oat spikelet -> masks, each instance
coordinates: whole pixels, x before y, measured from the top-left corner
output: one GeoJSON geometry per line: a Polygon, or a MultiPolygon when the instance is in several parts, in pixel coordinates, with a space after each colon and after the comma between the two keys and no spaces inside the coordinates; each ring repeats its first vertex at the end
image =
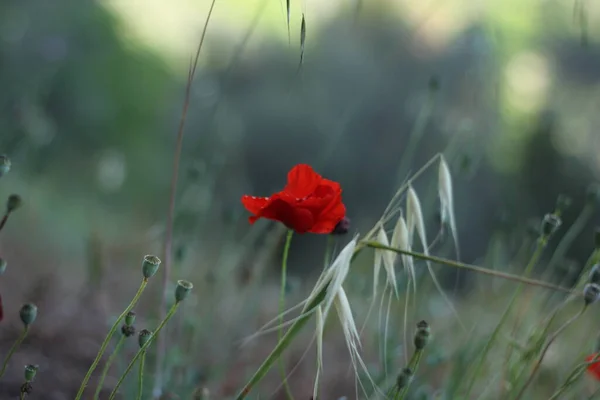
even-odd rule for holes
{"type": "Polygon", "coordinates": [[[456,222],[454,211],[453,194],[453,189],[452,180],[449,167],[444,157],[441,155],[439,166],[439,176],[438,189],[440,201],[441,213],[441,219],[443,224],[447,223],[449,225],[453,238],[455,250],[458,259],[460,259],[460,255],[456,222]]]}
{"type": "Polygon", "coordinates": [[[320,375],[322,370],[323,362],[323,344],[324,322],[322,307],[318,305],[316,313],[316,336],[317,344],[316,342],[317,350],[317,369],[315,378],[315,382],[313,390],[313,399],[317,399],[318,395],[318,391],[320,375]]]}
{"type": "MultiPolygon", "coordinates": [[[[393,289],[396,296],[398,296],[398,293],[394,266],[396,257],[396,253],[388,250],[375,250],[375,259],[374,274],[378,275],[382,263],[386,273],[386,284],[393,289]]],[[[377,235],[377,241],[383,245],[390,246],[390,243],[386,233],[382,225],[377,235]]],[[[378,280],[374,281],[374,285],[378,284],[378,280]]],[[[376,285],[375,287],[374,296],[376,293],[376,285]]],[[[378,278],[378,276],[374,278],[378,278]]]]}
{"type": "MultiPolygon", "coordinates": [[[[401,213],[394,229],[391,241],[391,246],[406,251],[411,251],[411,245],[407,223],[404,217],[401,213]]],[[[413,258],[406,255],[401,255],[400,259],[405,270],[406,271],[410,281],[411,280],[416,294],[416,285],[414,265],[413,258]]]]}
{"type": "MultiPolygon", "coordinates": [[[[412,243],[412,239],[414,238],[414,230],[416,229],[418,235],[425,255],[429,255],[429,247],[426,234],[424,219],[421,206],[420,201],[416,192],[410,185],[407,194],[407,207],[407,221],[409,233],[409,243],[412,243]]],[[[462,328],[466,331],[466,329],[459,316],[453,304],[442,288],[432,268],[431,264],[428,260],[426,264],[434,285],[442,297],[456,317],[462,328]]]]}

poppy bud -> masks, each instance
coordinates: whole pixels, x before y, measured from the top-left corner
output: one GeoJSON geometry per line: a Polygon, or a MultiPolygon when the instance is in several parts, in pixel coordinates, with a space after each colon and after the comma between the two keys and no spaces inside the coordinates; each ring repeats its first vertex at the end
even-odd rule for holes
{"type": "Polygon", "coordinates": [[[34,365],[26,365],[25,368],[24,372],[25,380],[26,382],[30,382],[34,380],[35,377],[38,369],[38,366],[34,365]]]}
{"type": "Polygon", "coordinates": [[[4,259],[0,258],[0,275],[4,274],[7,268],[7,263],[4,259]]]}
{"type": "Polygon", "coordinates": [[[593,283],[589,283],[585,285],[583,293],[584,297],[585,304],[588,305],[593,303],[597,300],[600,295],[600,286],[597,284],[593,283]]]}
{"type": "Polygon", "coordinates": [[[126,314],[125,319],[125,324],[129,326],[133,325],[134,324],[136,315],[134,311],[130,311],[126,314]]]}
{"type": "Polygon", "coordinates": [[[350,226],[350,219],[346,217],[343,218],[343,219],[338,222],[331,234],[334,235],[343,235],[348,233],[350,226]]]}
{"type": "Polygon", "coordinates": [[[138,337],[138,341],[140,348],[144,347],[148,341],[149,341],[152,336],[152,332],[146,329],[142,329],[144,330],[141,330],[138,337]]]}
{"type": "Polygon", "coordinates": [[[595,229],[594,236],[594,245],[596,250],[600,250],[600,227],[598,227],[595,229]]]}
{"type": "Polygon", "coordinates": [[[37,312],[38,310],[37,308],[34,304],[28,303],[22,306],[20,310],[20,316],[21,320],[26,327],[32,324],[35,320],[37,316],[37,312]]]}
{"type": "Polygon", "coordinates": [[[425,321],[420,321],[417,325],[417,330],[414,339],[414,345],[417,350],[422,350],[427,344],[429,340],[430,336],[430,329],[429,324],[425,321]]]}
{"type": "Polygon", "coordinates": [[[1,177],[5,175],[10,171],[11,167],[11,162],[9,158],[5,155],[0,155],[0,177],[1,177]]]}
{"type": "Polygon", "coordinates": [[[595,284],[600,284],[600,263],[596,263],[591,269],[589,274],[588,281],[595,284]]]}
{"type": "Polygon", "coordinates": [[[178,303],[182,301],[186,298],[193,288],[193,284],[191,282],[183,280],[178,280],[177,285],[175,292],[175,298],[178,303]]]}
{"type": "Polygon", "coordinates": [[[413,376],[413,372],[412,369],[408,368],[404,368],[400,373],[397,378],[396,383],[397,389],[401,390],[402,389],[409,385],[411,381],[413,376]]]}
{"type": "Polygon", "coordinates": [[[130,337],[134,335],[136,330],[134,326],[133,325],[129,325],[123,324],[121,328],[121,333],[126,337],[130,337]]]}
{"type": "Polygon", "coordinates": [[[21,207],[22,203],[22,199],[19,195],[13,194],[11,195],[10,195],[7,201],[6,207],[7,213],[10,213],[21,207]]]}
{"type": "Polygon", "coordinates": [[[158,257],[151,255],[146,255],[143,260],[142,270],[144,278],[148,279],[155,275],[160,265],[161,261],[158,257]]]}
{"type": "Polygon", "coordinates": [[[557,199],[556,206],[556,212],[559,213],[563,212],[569,208],[572,204],[572,199],[568,196],[564,194],[560,194],[557,199]]]}
{"type": "Polygon", "coordinates": [[[562,220],[557,215],[553,214],[546,214],[542,222],[541,227],[541,233],[543,237],[547,238],[553,235],[558,229],[562,223],[562,220]]]}
{"type": "Polygon", "coordinates": [[[588,203],[589,204],[593,206],[599,205],[600,203],[600,185],[596,184],[592,184],[588,186],[586,193],[586,199],[588,203]]]}

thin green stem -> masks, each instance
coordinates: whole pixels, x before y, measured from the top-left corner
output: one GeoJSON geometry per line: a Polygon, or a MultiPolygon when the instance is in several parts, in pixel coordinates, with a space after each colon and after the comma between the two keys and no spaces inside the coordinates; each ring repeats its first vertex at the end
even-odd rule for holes
{"type": "Polygon", "coordinates": [[[563,384],[548,400],[557,400],[574,382],[578,380],[585,371],[588,366],[599,361],[600,361],[600,353],[597,353],[592,360],[577,365],[569,375],[563,384]]]}
{"type": "MultiPolygon", "coordinates": [[[[413,377],[416,372],[420,362],[423,353],[423,349],[416,349],[408,364],[408,368],[412,369],[413,377]]],[[[407,394],[412,380],[411,378],[403,389],[399,391],[394,400],[403,400],[407,394]]]]}
{"type": "Polygon", "coordinates": [[[518,400],[522,398],[535,376],[540,367],[543,360],[548,350],[557,337],[569,326],[574,322],[584,313],[587,308],[587,303],[580,311],[567,321],[551,335],[546,344],[542,350],[537,361],[528,378],[524,385],[515,398],[515,400],[518,400]]]}
{"type": "Polygon", "coordinates": [[[134,357],[130,362],[128,366],[118,381],[110,395],[108,400],[113,400],[117,393],[124,380],[143,353],[145,353],[148,347],[152,344],[159,333],[170,319],[174,315],[178,308],[181,302],[176,302],[171,308],[159,325],[145,344],[138,351],[134,357]]]}
{"type": "Polygon", "coordinates": [[[141,400],[143,396],[144,371],[146,354],[146,350],[141,353],[139,365],[138,386],[138,391],[137,400],[141,400]]]}
{"type": "Polygon", "coordinates": [[[97,400],[102,390],[104,381],[112,364],[116,358],[125,341],[126,336],[122,335],[116,345],[112,353],[109,358],[105,364],[101,375],[99,379],[98,385],[96,391],[94,395],[94,400],[97,400]]]}
{"type": "MultiPolygon", "coordinates": [[[[284,335],[283,318],[284,318],[285,304],[287,268],[287,262],[292,238],[294,231],[290,229],[287,233],[283,252],[281,270],[281,284],[279,304],[279,310],[280,318],[279,322],[281,326],[278,332],[278,339],[280,343],[284,335]]],[[[285,361],[282,356],[279,360],[280,368],[282,376],[285,393],[288,399],[293,400],[294,398],[288,383],[285,365],[285,361]]]]}
{"type": "Polygon", "coordinates": [[[137,292],[131,302],[114,323],[103,342],[97,355],[94,361],[86,374],[77,394],[75,400],[80,400],[90,379],[93,372],[96,368],[102,357],[112,337],[118,328],[120,323],[131,310],[135,307],[148,283],[148,280],[144,278],[137,292]]]}
{"type": "MultiPolygon", "coordinates": [[[[454,268],[462,269],[477,273],[484,274],[509,280],[533,286],[537,286],[565,293],[571,293],[575,295],[580,295],[580,294],[571,290],[571,289],[558,286],[545,282],[528,278],[524,276],[515,275],[459,262],[443,258],[405,250],[389,246],[386,246],[374,241],[363,241],[358,243],[371,248],[389,250],[401,254],[407,255],[417,259],[424,260],[454,268]]],[[[357,245],[357,251],[359,248],[357,245]]]]}
{"type": "MultiPolygon", "coordinates": [[[[515,302],[519,296],[523,288],[522,281],[517,287],[512,297],[499,322],[496,326],[490,338],[482,351],[478,356],[478,361],[474,370],[475,376],[471,379],[464,398],[469,399],[475,382],[482,369],[482,365],[486,358],[502,327],[506,321],[515,302]]],[[[547,244],[547,240],[544,236],[538,240],[536,248],[527,266],[526,267],[523,275],[526,280],[537,264],[547,244]]]]}
{"type": "Polygon", "coordinates": [[[572,224],[558,244],[546,268],[546,273],[551,273],[555,266],[564,259],[565,255],[579,235],[581,234],[586,225],[594,214],[594,206],[587,202],[583,208],[573,224],[572,224]]]}
{"type": "Polygon", "coordinates": [[[22,390],[21,389],[20,396],[20,400],[24,400],[25,398],[26,392],[22,390]]]}
{"type": "Polygon", "coordinates": [[[26,325],[17,339],[13,344],[10,349],[5,359],[3,364],[2,369],[0,372],[0,378],[3,376],[7,368],[8,364],[10,360],[25,338],[28,332],[28,326],[26,325]]]}
{"type": "Polygon", "coordinates": [[[291,326],[269,355],[240,392],[237,396],[235,400],[241,400],[245,399],[254,387],[265,377],[267,373],[279,358],[285,349],[291,344],[294,339],[306,324],[312,315],[315,309],[325,298],[329,284],[323,286],[323,288],[308,305],[304,308],[302,313],[291,326]]]}

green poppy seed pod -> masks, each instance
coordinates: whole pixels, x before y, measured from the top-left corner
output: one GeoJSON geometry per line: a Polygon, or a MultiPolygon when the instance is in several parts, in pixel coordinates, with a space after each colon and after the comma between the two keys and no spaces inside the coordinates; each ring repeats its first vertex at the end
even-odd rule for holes
{"type": "Polygon", "coordinates": [[[400,373],[397,378],[396,383],[397,389],[402,389],[409,385],[411,381],[413,376],[413,372],[412,369],[408,368],[404,368],[400,373]]]}
{"type": "Polygon", "coordinates": [[[123,324],[121,328],[121,333],[126,337],[130,337],[134,335],[136,331],[135,327],[133,325],[129,325],[123,324]]]}
{"type": "Polygon", "coordinates": [[[596,263],[591,269],[588,278],[589,283],[591,283],[600,284],[600,263],[596,263]]]}
{"type": "Polygon", "coordinates": [[[25,381],[29,382],[33,381],[36,375],[38,368],[38,366],[34,365],[28,365],[26,366],[25,367],[24,373],[25,381]]]}
{"type": "Polygon", "coordinates": [[[136,315],[134,311],[130,311],[126,314],[125,319],[125,323],[127,326],[131,326],[134,324],[136,315]]]}
{"type": "Polygon", "coordinates": [[[193,288],[193,284],[191,282],[183,280],[178,280],[177,285],[175,292],[175,298],[178,303],[184,300],[189,294],[193,288]]]}
{"type": "Polygon", "coordinates": [[[429,324],[425,321],[420,321],[417,325],[417,330],[415,334],[414,341],[415,348],[418,350],[422,350],[426,346],[429,341],[430,335],[430,329],[429,324]]]}
{"type": "Polygon", "coordinates": [[[590,185],[589,185],[586,192],[586,199],[589,205],[596,206],[600,204],[600,185],[595,183],[590,185]]]}
{"type": "Polygon", "coordinates": [[[144,330],[141,330],[138,336],[138,341],[140,348],[141,348],[146,345],[146,344],[150,339],[152,336],[152,332],[146,329],[142,329],[144,330]]]}
{"type": "Polygon", "coordinates": [[[559,212],[563,212],[569,208],[572,204],[572,199],[568,196],[564,194],[560,194],[557,199],[556,206],[556,211],[559,212]]]}
{"type": "Polygon", "coordinates": [[[17,194],[13,194],[9,196],[6,206],[7,212],[8,213],[10,213],[16,210],[21,207],[23,202],[21,197],[17,194]]]}
{"type": "Polygon", "coordinates": [[[31,303],[27,303],[22,306],[20,310],[20,316],[21,320],[25,326],[28,326],[32,324],[35,320],[37,316],[37,312],[38,312],[37,306],[31,303]]]}
{"type": "Polygon", "coordinates": [[[561,226],[562,222],[561,218],[554,214],[546,214],[542,222],[541,227],[541,233],[543,237],[547,238],[553,235],[558,229],[561,226]]]}
{"type": "Polygon", "coordinates": [[[9,158],[5,155],[0,155],[0,177],[1,177],[5,175],[10,171],[11,167],[11,162],[9,158]]]}
{"type": "Polygon", "coordinates": [[[4,259],[0,258],[0,275],[4,274],[7,268],[7,263],[4,259]]]}
{"type": "Polygon", "coordinates": [[[161,261],[158,257],[151,255],[146,255],[143,260],[142,270],[144,278],[148,279],[155,275],[158,270],[161,261]]]}
{"type": "Polygon", "coordinates": [[[589,305],[597,301],[599,296],[600,296],[600,286],[597,284],[593,283],[590,283],[586,284],[583,291],[584,299],[586,305],[589,305]]]}

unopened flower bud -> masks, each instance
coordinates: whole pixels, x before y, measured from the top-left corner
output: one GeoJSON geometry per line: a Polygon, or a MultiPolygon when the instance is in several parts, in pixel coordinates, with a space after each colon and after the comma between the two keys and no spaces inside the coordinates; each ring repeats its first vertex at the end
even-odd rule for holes
{"type": "Polygon", "coordinates": [[[152,336],[152,332],[146,329],[142,329],[144,330],[141,330],[138,337],[138,341],[140,348],[144,347],[148,341],[149,341],[152,336]]]}
{"type": "Polygon", "coordinates": [[[130,311],[126,314],[125,319],[125,324],[128,326],[130,326],[134,324],[136,315],[134,311],[130,311]]]}
{"type": "Polygon", "coordinates": [[[588,281],[591,283],[600,284],[600,263],[596,263],[591,269],[588,277],[588,281]]]}
{"type": "Polygon", "coordinates": [[[130,337],[134,335],[136,331],[135,327],[136,326],[123,324],[121,328],[121,333],[126,337],[130,337]]]}
{"type": "Polygon", "coordinates": [[[420,321],[417,325],[417,330],[415,334],[414,341],[415,348],[418,350],[422,350],[427,344],[429,340],[430,336],[430,329],[429,324],[425,321],[420,321]]]}
{"type": "Polygon", "coordinates": [[[350,228],[350,219],[346,217],[343,218],[343,219],[338,222],[331,233],[333,235],[342,235],[347,234],[350,228]]]}
{"type": "Polygon", "coordinates": [[[586,199],[589,205],[595,206],[600,205],[600,185],[595,183],[590,185],[589,185],[586,192],[586,199]]]}
{"type": "Polygon", "coordinates": [[[142,268],[143,275],[145,279],[148,279],[155,275],[160,265],[161,261],[158,257],[151,255],[146,255],[144,258],[142,268]]]}
{"type": "Polygon", "coordinates": [[[10,213],[21,207],[22,203],[22,199],[19,195],[13,194],[11,195],[10,195],[7,201],[6,207],[7,213],[10,213]]]}
{"type": "Polygon", "coordinates": [[[0,177],[1,177],[5,175],[10,171],[11,167],[11,162],[9,158],[5,155],[0,155],[0,177]]]}
{"type": "Polygon", "coordinates": [[[541,233],[543,237],[547,238],[553,235],[558,229],[562,225],[562,220],[557,215],[553,214],[546,214],[542,222],[541,229],[541,233]]]}
{"type": "Polygon", "coordinates": [[[585,304],[588,305],[593,303],[597,301],[599,296],[600,296],[600,286],[597,284],[593,283],[589,283],[585,285],[583,293],[584,297],[585,304]]]}
{"type": "Polygon", "coordinates": [[[397,389],[402,389],[409,385],[411,381],[413,376],[413,372],[412,369],[408,368],[404,368],[400,373],[397,378],[396,383],[397,389]]]}
{"type": "Polygon", "coordinates": [[[175,292],[175,296],[176,302],[180,302],[184,300],[186,298],[193,288],[193,284],[191,282],[183,280],[178,280],[177,285],[175,292]]]}
{"type": "Polygon", "coordinates": [[[26,365],[25,368],[24,372],[25,380],[26,382],[30,382],[34,380],[35,377],[38,369],[38,366],[34,365],[26,365]]]}
{"type": "Polygon", "coordinates": [[[7,268],[7,263],[4,259],[0,258],[0,275],[4,274],[7,268]]]}
{"type": "Polygon", "coordinates": [[[37,308],[34,304],[28,303],[22,306],[20,310],[20,316],[21,320],[25,326],[28,326],[32,324],[35,320],[37,316],[37,312],[38,310],[37,308]]]}

